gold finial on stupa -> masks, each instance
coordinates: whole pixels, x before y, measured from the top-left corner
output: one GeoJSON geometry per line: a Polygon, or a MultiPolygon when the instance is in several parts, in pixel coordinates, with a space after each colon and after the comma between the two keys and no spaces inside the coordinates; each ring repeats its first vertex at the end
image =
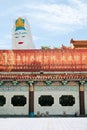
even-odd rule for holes
{"type": "Polygon", "coordinates": [[[16,30],[21,29],[25,29],[24,26],[24,19],[23,19],[19,17],[16,21],[15,23],[16,27],[16,30]]]}
{"type": "Polygon", "coordinates": [[[15,25],[16,23],[16,27],[24,27],[24,20],[21,18],[19,18],[17,19],[15,25]]]}

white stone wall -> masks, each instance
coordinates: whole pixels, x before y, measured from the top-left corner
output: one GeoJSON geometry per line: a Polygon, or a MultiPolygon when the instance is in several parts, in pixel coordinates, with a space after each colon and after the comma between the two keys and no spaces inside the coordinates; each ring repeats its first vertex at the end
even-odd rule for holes
{"type": "Polygon", "coordinates": [[[34,111],[36,115],[38,111],[41,113],[46,113],[46,111],[48,111],[50,115],[62,115],[65,110],[66,114],[75,114],[75,112],[79,112],[79,87],[75,86],[70,87],[72,86],[51,86],[43,87],[45,86],[39,87],[41,86],[37,86],[35,87],[34,98],[34,111]],[[38,98],[42,95],[52,95],[53,98],[54,96],[54,104],[51,106],[45,107],[44,105],[43,107],[39,105],[41,104],[38,103],[38,98]],[[75,96],[75,104],[72,106],[61,106],[61,104],[59,104],[59,98],[63,95],[73,95],[74,98],[75,96]]]}
{"type": "Polygon", "coordinates": [[[2,90],[0,86],[0,95],[3,95],[6,99],[6,104],[4,106],[0,106],[0,115],[28,115],[29,111],[29,89],[28,91],[29,88],[28,87],[16,86],[15,87],[13,86],[14,87],[10,86],[12,87],[2,86],[2,90]],[[25,96],[27,100],[26,101],[26,105],[22,106],[18,107],[20,106],[16,107],[18,106],[13,106],[11,103],[11,98],[15,95],[24,95],[25,96]]]}

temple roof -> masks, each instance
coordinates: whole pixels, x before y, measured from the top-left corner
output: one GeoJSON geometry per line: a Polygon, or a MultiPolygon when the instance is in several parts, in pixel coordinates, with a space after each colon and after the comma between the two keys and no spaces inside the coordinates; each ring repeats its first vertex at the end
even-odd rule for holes
{"type": "Polygon", "coordinates": [[[72,73],[74,72],[68,73],[55,74],[49,73],[51,74],[38,74],[40,73],[36,74],[31,74],[27,73],[27,74],[23,72],[24,73],[19,74],[21,73],[10,73],[4,74],[6,73],[0,73],[0,80],[1,78],[0,84],[2,80],[3,83],[4,79],[6,81],[7,80],[8,81],[12,80],[13,82],[14,80],[21,81],[30,81],[28,80],[37,81],[46,81],[47,79],[47,81],[51,80],[51,81],[66,80],[71,80],[69,79],[73,80],[77,80],[76,81],[80,79],[80,80],[84,80],[82,79],[87,80],[87,74],[85,73],[86,74],[82,73],[72,73]]]}
{"type": "Polygon", "coordinates": [[[72,43],[75,48],[87,48],[87,40],[75,40],[71,39],[70,42],[71,43],[72,43]]]}

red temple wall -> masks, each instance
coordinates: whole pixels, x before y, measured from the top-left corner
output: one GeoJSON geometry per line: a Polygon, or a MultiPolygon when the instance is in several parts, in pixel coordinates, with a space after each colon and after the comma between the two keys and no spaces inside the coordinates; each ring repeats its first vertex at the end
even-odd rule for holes
{"type": "Polygon", "coordinates": [[[38,50],[0,50],[0,71],[39,71],[43,70],[50,71],[60,71],[68,70],[73,71],[81,70],[79,71],[87,70],[87,49],[64,49],[66,50],[60,49],[55,50],[57,49],[41,50],[42,49],[38,50]]]}

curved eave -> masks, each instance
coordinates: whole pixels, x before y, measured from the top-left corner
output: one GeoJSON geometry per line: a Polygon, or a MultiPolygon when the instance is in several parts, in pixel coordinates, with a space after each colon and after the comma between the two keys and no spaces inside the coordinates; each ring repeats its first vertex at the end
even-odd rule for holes
{"type": "Polygon", "coordinates": [[[87,74],[83,74],[79,73],[80,74],[76,73],[77,74],[73,73],[75,74],[71,73],[71,74],[64,73],[62,74],[29,74],[31,75],[27,74],[0,74],[0,80],[2,81],[7,80],[11,81],[9,80],[18,80],[27,81],[31,80],[36,81],[41,81],[39,80],[43,81],[48,80],[54,81],[63,80],[87,80],[87,74]]]}

